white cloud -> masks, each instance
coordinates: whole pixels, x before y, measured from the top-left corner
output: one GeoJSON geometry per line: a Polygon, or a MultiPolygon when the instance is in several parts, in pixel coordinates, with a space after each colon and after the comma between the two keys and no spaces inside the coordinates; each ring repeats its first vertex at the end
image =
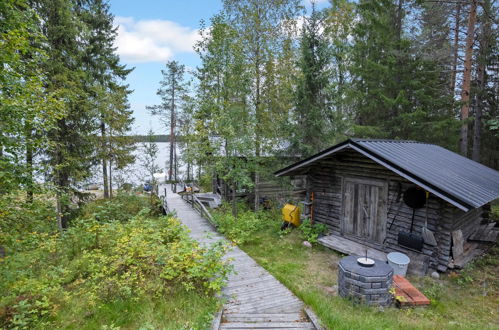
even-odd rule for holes
{"type": "Polygon", "coordinates": [[[194,52],[193,46],[199,37],[198,30],[183,26],[175,22],[164,20],[136,20],[131,17],[116,17],[114,22],[118,29],[118,35],[116,39],[115,44],[118,53],[123,61],[135,63],[140,62],[163,62],[169,60],[174,54],[182,52],[194,52]]]}

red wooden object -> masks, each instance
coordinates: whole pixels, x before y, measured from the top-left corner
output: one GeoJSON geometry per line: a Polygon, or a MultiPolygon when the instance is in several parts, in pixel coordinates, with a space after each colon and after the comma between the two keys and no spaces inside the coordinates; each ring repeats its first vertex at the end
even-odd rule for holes
{"type": "Polygon", "coordinates": [[[399,275],[393,275],[393,285],[395,289],[395,293],[396,299],[398,305],[403,307],[418,306],[425,306],[430,304],[430,300],[425,296],[417,289],[405,278],[399,275]]]}

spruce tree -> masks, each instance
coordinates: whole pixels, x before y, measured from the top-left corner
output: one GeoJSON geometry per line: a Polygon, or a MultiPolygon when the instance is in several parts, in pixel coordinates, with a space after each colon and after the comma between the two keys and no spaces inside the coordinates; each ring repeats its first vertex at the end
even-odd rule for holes
{"type": "Polygon", "coordinates": [[[124,135],[128,132],[133,121],[132,114],[128,108],[127,97],[130,92],[123,83],[127,76],[132,70],[119,63],[119,56],[115,53],[114,41],[118,32],[113,25],[113,16],[109,11],[109,4],[102,0],[87,0],[85,5],[81,10],[80,16],[87,28],[87,32],[83,62],[86,71],[89,75],[88,87],[92,101],[100,116],[99,125],[100,141],[96,141],[97,145],[97,155],[102,165],[104,197],[108,198],[111,189],[109,173],[113,156],[113,151],[123,156],[120,163],[124,165],[123,160],[130,157],[129,143],[116,143],[121,140],[115,140],[111,145],[111,128],[115,134],[124,135]]]}
{"type": "Polygon", "coordinates": [[[352,80],[349,92],[349,99],[355,112],[355,133],[360,136],[418,140],[423,141],[437,141],[446,147],[455,148],[457,136],[456,125],[451,108],[452,96],[448,89],[448,84],[444,69],[435,58],[428,58],[424,51],[418,51],[414,46],[414,41],[409,38],[404,27],[405,7],[402,0],[395,2],[388,0],[374,1],[366,0],[360,2],[357,7],[359,22],[353,31],[352,64],[350,68],[352,80]]]}
{"type": "Polygon", "coordinates": [[[296,114],[295,143],[291,145],[294,152],[299,152],[301,156],[308,156],[317,152],[327,145],[330,141],[332,131],[331,124],[328,119],[330,118],[327,102],[327,91],[330,73],[328,67],[331,60],[327,41],[322,34],[323,26],[322,21],[324,18],[322,13],[316,11],[313,5],[311,16],[305,19],[301,34],[300,45],[300,56],[298,62],[298,66],[300,70],[296,85],[296,103],[295,110],[296,114]]]}

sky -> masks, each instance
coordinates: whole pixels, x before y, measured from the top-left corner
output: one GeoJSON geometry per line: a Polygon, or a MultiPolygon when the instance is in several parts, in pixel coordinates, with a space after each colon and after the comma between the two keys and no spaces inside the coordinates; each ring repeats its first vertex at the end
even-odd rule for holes
{"type": "MultiPolygon", "coordinates": [[[[193,48],[199,37],[198,33],[202,19],[209,25],[210,18],[222,9],[222,0],[110,0],[111,12],[115,17],[114,23],[118,28],[118,33],[115,44],[122,63],[135,69],[129,75],[126,82],[133,91],[129,98],[130,106],[134,113],[135,123],[131,134],[146,134],[151,127],[156,134],[167,134],[167,130],[156,117],[151,116],[146,109],[146,105],[154,105],[159,103],[159,98],[156,94],[161,78],[161,71],[168,60],[176,60],[185,65],[188,70],[193,70],[201,63],[193,48]]],[[[327,0],[315,0],[319,9],[326,5],[327,0]]],[[[307,9],[310,7],[310,0],[302,0],[307,9]]]]}

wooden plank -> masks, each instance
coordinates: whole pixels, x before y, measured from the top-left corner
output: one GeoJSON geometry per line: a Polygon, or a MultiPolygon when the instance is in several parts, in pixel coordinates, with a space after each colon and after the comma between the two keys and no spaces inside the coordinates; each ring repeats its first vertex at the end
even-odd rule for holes
{"type": "Polygon", "coordinates": [[[321,244],[325,246],[348,255],[356,255],[361,256],[365,255],[367,249],[367,254],[373,258],[384,261],[386,261],[386,254],[382,251],[372,248],[356,242],[344,237],[333,235],[323,237],[318,240],[321,244]]]}
{"type": "Polygon", "coordinates": [[[395,289],[395,294],[397,302],[400,306],[425,306],[430,304],[430,300],[425,296],[417,289],[405,278],[399,275],[393,275],[393,285],[395,289]]]}
{"type": "Polygon", "coordinates": [[[277,290],[273,291],[269,290],[266,292],[260,292],[254,293],[252,292],[246,295],[239,294],[234,296],[230,301],[231,304],[233,302],[239,304],[249,303],[270,302],[279,301],[280,299],[295,298],[295,296],[290,292],[283,290],[277,290]]]}
{"type": "Polygon", "coordinates": [[[231,323],[225,323],[221,325],[220,329],[314,329],[314,326],[309,322],[268,322],[252,323],[236,322],[231,323]]]}
{"type": "Polygon", "coordinates": [[[239,287],[253,284],[263,282],[272,282],[275,280],[272,275],[266,275],[266,276],[259,278],[253,278],[246,280],[239,280],[232,282],[231,282],[225,287],[230,288],[239,287]]]}
{"type": "Polygon", "coordinates": [[[272,322],[250,323],[237,322],[233,323],[227,323],[221,325],[220,329],[289,329],[287,330],[294,329],[314,329],[314,326],[309,322],[272,322]]]}
{"type": "Polygon", "coordinates": [[[457,230],[452,232],[452,239],[453,245],[452,250],[453,256],[455,259],[462,255],[464,251],[464,242],[463,235],[461,230],[457,230]]]}
{"type": "Polygon", "coordinates": [[[224,288],[223,291],[224,294],[235,295],[243,293],[252,292],[263,292],[269,290],[273,290],[278,288],[282,290],[283,286],[280,282],[276,281],[275,283],[264,283],[260,285],[257,284],[253,286],[249,287],[237,287],[233,289],[228,289],[224,288]]]}
{"type": "Polygon", "coordinates": [[[265,311],[267,313],[287,313],[295,311],[301,311],[303,308],[303,303],[299,302],[294,302],[296,303],[289,304],[285,306],[278,306],[270,308],[266,308],[265,311]]]}
{"type": "Polygon", "coordinates": [[[253,322],[302,322],[307,321],[305,317],[300,313],[284,313],[272,314],[250,313],[225,313],[223,316],[223,320],[226,324],[226,322],[246,322],[244,323],[253,322]]]}
{"type": "Polygon", "coordinates": [[[295,296],[282,296],[275,299],[270,299],[266,301],[251,301],[243,302],[239,304],[237,301],[233,303],[229,303],[229,309],[238,308],[239,312],[243,312],[245,311],[258,309],[259,311],[268,307],[275,307],[280,306],[299,301],[295,296]]]}
{"type": "Polygon", "coordinates": [[[222,321],[222,309],[215,314],[215,315],[212,321],[212,327],[211,325],[212,330],[216,330],[220,329],[221,319],[222,321]]]}
{"type": "Polygon", "coordinates": [[[487,242],[496,242],[499,231],[498,230],[494,230],[495,224],[497,223],[493,222],[480,226],[469,238],[469,240],[487,242]]]}
{"type": "Polygon", "coordinates": [[[462,268],[469,262],[480,255],[485,251],[479,247],[481,246],[477,243],[471,242],[473,243],[468,243],[464,244],[463,251],[462,255],[454,259],[454,264],[453,266],[457,268],[462,268]]]}
{"type": "Polygon", "coordinates": [[[304,310],[311,323],[312,323],[315,329],[320,330],[326,330],[321,326],[320,321],[316,314],[308,307],[307,308],[306,306],[304,310]]]}

